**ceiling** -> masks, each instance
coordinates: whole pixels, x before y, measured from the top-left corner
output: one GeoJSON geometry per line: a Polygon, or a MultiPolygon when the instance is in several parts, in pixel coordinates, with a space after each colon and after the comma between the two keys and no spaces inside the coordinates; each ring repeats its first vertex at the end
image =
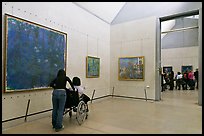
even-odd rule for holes
{"type": "Polygon", "coordinates": [[[107,23],[112,25],[124,22],[151,16],[162,16],[174,13],[175,12],[182,12],[186,10],[192,9],[196,9],[200,7],[202,7],[202,2],[72,2],[76,5],[102,20],[107,23]]]}
{"type": "Polygon", "coordinates": [[[125,4],[127,2],[73,2],[73,3],[87,11],[92,14],[96,16],[107,23],[110,24],[117,15],[122,8],[125,4]]]}

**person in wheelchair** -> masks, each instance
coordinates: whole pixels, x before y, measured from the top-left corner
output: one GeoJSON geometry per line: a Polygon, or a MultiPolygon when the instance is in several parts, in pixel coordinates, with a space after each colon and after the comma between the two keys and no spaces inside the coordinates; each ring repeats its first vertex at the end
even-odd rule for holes
{"type": "Polygon", "coordinates": [[[88,103],[87,105],[88,101],[90,101],[90,98],[85,94],[84,93],[85,87],[82,87],[81,85],[81,81],[79,77],[73,77],[72,81],[74,86],[75,90],[77,90],[79,95],[79,99],[84,101],[87,106],[87,113],[89,111],[88,107],[88,103]]]}

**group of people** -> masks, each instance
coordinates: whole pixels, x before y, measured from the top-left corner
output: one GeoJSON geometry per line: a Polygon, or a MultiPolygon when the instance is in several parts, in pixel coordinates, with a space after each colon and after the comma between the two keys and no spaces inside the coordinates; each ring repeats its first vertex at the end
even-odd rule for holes
{"type": "Polygon", "coordinates": [[[166,90],[167,88],[167,86],[169,86],[169,90],[173,90],[174,86],[174,81],[176,82],[175,89],[176,89],[180,90],[182,86],[183,91],[184,90],[188,90],[188,86],[189,88],[189,90],[194,90],[196,86],[197,90],[198,88],[198,70],[197,68],[195,72],[194,72],[191,70],[187,70],[182,74],[181,72],[177,72],[177,73],[174,78],[174,72],[172,71],[169,73],[166,72],[162,74],[162,92],[166,90]]]}
{"type": "MultiPolygon", "coordinates": [[[[86,96],[85,99],[88,97],[89,98],[88,96],[83,93],[84,89],[84,88],[80,86],[81,84],[80,78],[76,77],[75,76],[71,82],[70,78],[67,76],[66,75],[66,71],[65,73],[64,69],[60,69],[57,74],[56,78],[52,81],[50,81],[52,82],[48,85],[54,89],[52,95],[52,103],[53,107],[52,116],[52,123],[53,129],[57,132],[63,129],[64,129],[64,127],[62,123],[63,119],[63,115],[65,107],[67,97],[66,90],[67,90],[66,85],[68,81],[69,85],[70,83],[71,89],[68,90],[78,91],[79,95],[79,97],[86,96]]],[[[87,99],[86,102],[84,103],[87,103],[87,99]]]]}
{"type": "Polygon", "coordinates": [[[166,90],[167,88],[167,86],[169,86],[169,90],[173,90],[174,86],[174,71],[170,71],[169,74],[166,70],[161,76],[162,77],[161,84],[162,88],[162,92],[166,90]]]}
{"type": "MultiPolygon", "coordinates": [[[[74,77],[72,81],[70,79],[67,75],[66,77],[66,71],[65,73],[64,69],[60,69],[57,74],[56,78],[51,82],[49,86],[52,87],[53,87],[52,100],[53,109],[52,114],[52,123],[53,129],[57,132],[63,129],[64,127],[62,123],[63,119],[63,114],[65,106],[67,96],[66,92],[67,88],[66,87],[67,81],[70,85],[72,90],[74,91],[78,91],[79,93],[79,97],[81,97],[84,95],[83,94],[87,97],[85,98],[89,98],[88,96],[83,93],[84,90],[84,88],[80,86],[81,84],[80,80],[78,77],[74,77]]],[[[176,75],[174,79],[174,72],[172,71],[169,73],[166,72],[162,74],[162,92],[166,90],[164,89],[167,89],[168,84],[170,86],[169,90],[173,90],[174,86],[174,81],[176,81],[176,89],[180,90],[182,85],[182,89],[185,90],[187,90],[188,85],[190,88],[190,90],[194,90],[196,83],[196,87],[198,90],[198,70],[197,68],[195,72],[190,71],[187,71],[182,74],[179,71],[176,75]]],[[[88,101],[84,102],[87,103],[87,102],[88,101]]]]}

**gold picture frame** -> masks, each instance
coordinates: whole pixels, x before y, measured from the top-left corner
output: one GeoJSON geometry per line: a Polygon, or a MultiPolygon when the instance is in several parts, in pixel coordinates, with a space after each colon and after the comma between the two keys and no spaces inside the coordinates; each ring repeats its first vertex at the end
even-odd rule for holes
{"type": "Polygon", "coordinates": [[[119,58],[118,65],[118,79],[121,80],[142,80],[143,82],[144,78],[144,56],[140,56],[136,57],[123,57],[119,58]]]}
{"type": "Polygon", "coordinates": [[[89,78],[98,78],[100,74],[100,58],[96,57],[88,56],[86,58],[86,77],[89,78]]]}
{"type": "Polygon", "coordinates": [[[5,40],[4,55],[3,53],[4,59],[4,79],[3,92],[13,92],[28,91],[37,90],[50,89],[49,84],[56,76],[56,72],[60,69],[66,69],[67,47],[67,34],[51,28],[8,14],[5,14],[5,40]]]}

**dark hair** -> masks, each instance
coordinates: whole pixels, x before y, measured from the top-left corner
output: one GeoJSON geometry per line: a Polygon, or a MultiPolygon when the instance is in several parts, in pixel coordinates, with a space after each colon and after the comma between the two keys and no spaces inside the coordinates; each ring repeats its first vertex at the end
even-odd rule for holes
{"type": "Polygon", "coordinates": [[[74,86],[80,86],[81,84],[80,78],[78,77],[73,77],[73,80],[72,81],[74,86]]]}
{"type": "Polygon", "coordinates": [[[65,73],[64,69],[60,69],[57,74],[56,83],[57,84],[61,86],[66,86],[66,71],[65,73]]]}
{"type": "Polygon", "coordinates": [[[57,77],[65,77],[66,75],[66,71],[65,73],[64,69],[60,69],[57,74],[57,77]]]}

